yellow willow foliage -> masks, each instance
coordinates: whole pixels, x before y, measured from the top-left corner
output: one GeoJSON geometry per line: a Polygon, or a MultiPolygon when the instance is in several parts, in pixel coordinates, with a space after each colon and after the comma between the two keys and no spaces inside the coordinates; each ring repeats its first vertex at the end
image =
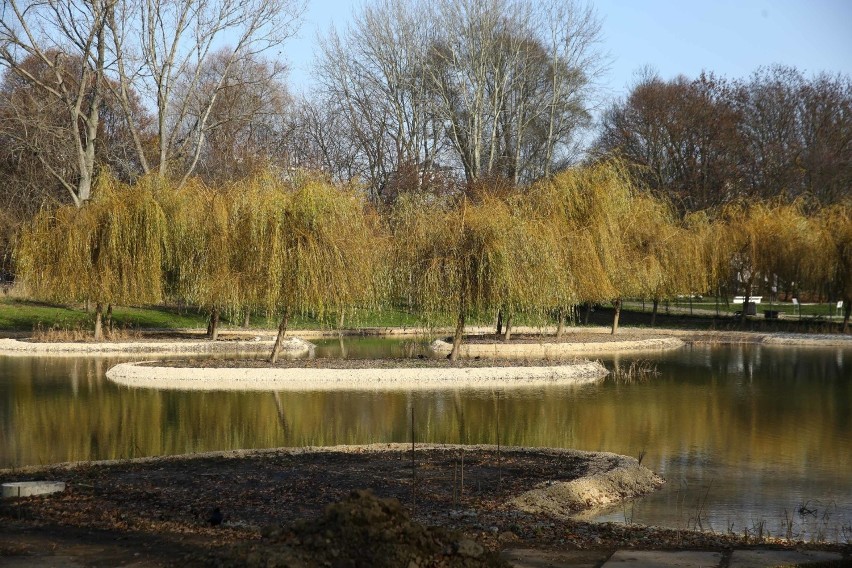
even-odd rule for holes
{"type": "Polygon", "coordinates": [[[625,223],[622,235],[626,261],[634,278],[626,283],[622,280],[622,288],[626,286],[632,291],[629,295],[644,297],[666,297],[678,291],[676,270],[679,257],[677,247],[677,233],[673,220],[673,216],[663,203],[649,195],[636,193],[631,201],[630,214],[625,223]]]}
{"type": "Polygon", "coordinates": [[[335,187],[324,181],[309,179],[300,182],[290,195],[286,208],[277,215],[278,226],[274,232],[274,253],[278,258],[272,267],[277,282],[262,295],[268,303],[274,298],[280,307],[291,312],[310,313],[320,317],[331,311],[339,312],[357,306],[377,305],[382,296],[383,283],[376,282],[376,276],[382,273],[378,269],[386,246],[373,214],[365,211],[365,204],[353,190],[335,187]]]}
{"type": "Polygon", "coordinates": [[[757,282],[759,277],[769,278],[776,275],[789,282],[796,282],[799,287],[810,285],[818,286],[825,281],[828,265],[820,261],[820,251],[827,247],[829,237],[819,225],[802,213],[800,204],[795,202],[791,204],[754,202],[727,205],[721,212],[721,220],[725,225],[725,238],[727,242],[731,269],[738,271],[745,282],[757,282]]]}
{"type": "Polygon", "coordinates": [[[173,253],[167,267],[167,283],[171,294],[193,305],[210,309],[217,308],[235,312],[243,307],[242,294],[239,281],[234,278],[230,261],[235,239],[229,224],[232,196],[228,189],[218,191],[207,187],[195,178],[180,188],[164,192],[162,199],[170,224],[172,237],[170,243],[173,253]]]}
{"type": "Polygon", "coordinates": [[[641,240],[638,236],[631,241],[630,235],[638,233],[641,221],[639,211],[633,212],[637,193],[626,169],[617,160],[588,167],[567,170],[533,187],[529,193],[537,216],[552,223],[564,243],[566,263],[563,278],[567,279],[573,296],[579,301],[602,301],[624,296],[638,296],[647,290],[645,275],[656,272],[657,268],[650,257],[631,251],[631,245],[641,240]]]}
{"type": "Polygon", "coordinates": [[[263,310],[268,316],[278,312],[280,302],[281,283],[285,269],[285,257],[282,245],[282,231],[286,230],[282,220],[291,200],[290,192],[280,180],[266,172],[251,179],[237,183],[230,192],[233,199],[229,224],[233,243],[230,258],[234,278],[237,282],[246,308],[263,310]]]}
{"type": "Polygon", "coordinates": [[[481,313],[503,306],[513,312],[540,313],[564,300],[566,293],[556,285],[561,257],[558,239],[548,225],[524,215],[516,195],[508,199],[485,194],[477,202],[465,199],[455,204],[429,202],[418,196],[405,196],[396,203],[392,217],[395,256],[393,277],[398,293],[406,297],[427,316],[481,313]]]}
{"type": "Polygon", "coordinates": [[[263,171],[252,177],[215,191],[194,180],[169,195],[166,206],[173,229],[174,257],[168,271],[171,292],[195,305],[226,310],[234,314],[259,309],[271,316],[284,309],[321,316],[328,311],[375,303],[381,298],[381,287],[376,283],[377,267],[384,255],[385,241],[380,234],[374,213],[367,210],[353,191],[336,188],[323,181],[306,178],[293,185],[272,171],[263,171]]]}
{"type": "Polygon", "coordinates": [[[42,211],[22,230],[15,253],[20,277],[32,297],[61,302],[92,300],[103,303],[126,304],[155,303],[163,298],[163,268],[168,258],[168,229],[165,215],[155,196],[159,186],[154,182],[140,183],[131,187],[103,175],[96,186],[94,199],[83,208],[66,206],[53,211],[42,211]]]}
{"type": "Polygon", "coordinates": [[[700,266],[693,266],[695,284],[694,291],[714,290],[719,283],[727,276],[730,267],[731,249],[731,244],[727,237],[727,232],[723,221],[713,219],[704,211],[687,214],[681,225],[681,229],[690,243],[684,248],[691,248],[700,260],[700,266]]]}
{"type": "Polygon", "coordinates": [[[682,294],[689,294],[706,291],[708,284],[708,261],[704,240],[706,233],[700,219],[693,218],[681,223],[676,220],[674,212],[669,203],[648,194],[637,194],[632,200],[630,221],[624,233],[630,264],[641,282],[638,287],[641,296],[660,299],[682,294]]]}
{"type": "Polygon", "coordinates": [[[813,221],[824,229],[825,247],[818,254],[819,260],[827,269],[828,280],[836,292],[848,305],[852,304],[852,203],[833,205],[823,210],[813,221]]]}

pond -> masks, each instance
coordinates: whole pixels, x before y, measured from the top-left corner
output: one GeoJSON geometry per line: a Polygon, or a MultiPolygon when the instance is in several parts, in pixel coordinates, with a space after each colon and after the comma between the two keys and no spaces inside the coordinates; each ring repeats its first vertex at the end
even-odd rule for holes
{"type": "MultiPolygon", "coordinates": [[[[757,533],[844,542],[852,539],[852,360],[851,350],[737,345],[696,345],[665,353],[602,358],[604,364],[625,366],[637,358],[653,361],[659,374],[631,383],[608,380],[595,385],[493,391],[383,392],[184,392],[121,388],[104,379],[106,370],[122,358],[0,357],[0,468],[94,459],[116,459],[230,449],[409,441],[413,408],[417,442],[496,444],[523,446],[545,446],[609,451],[638,457],[669,480],[664,490],[635,502],[595,514],[594,519],[753,534],[757,533]]],[[[416,341],[355,339],[321,341],[317,357],[339,356],[342,349],[348,357],[415,356],[426,348],[416,341]]]]}

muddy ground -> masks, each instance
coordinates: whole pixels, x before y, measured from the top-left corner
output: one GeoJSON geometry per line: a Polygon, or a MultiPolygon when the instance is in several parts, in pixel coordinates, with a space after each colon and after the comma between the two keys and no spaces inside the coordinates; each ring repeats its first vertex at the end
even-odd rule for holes
{"type": "MultiPolygon", "coordinates": [[[[500,565],[494,553],[507,549],[723,548],[744,543],[742,537],[573,521],[564,514],[521,512],[510,501],[530,490],[593,475],[622,462],[618,455],[550,450],[498,449],[491,447],[416,447],[413,456],[410,448],[395,446],[385,449],[354,447],[317,451],[291,450],[167,458],[0,472],[0,483],[34,479],[67,481],[68,489],[59,495],[0,501],[0,558],[30,560],[31,566],[75,565],[98,566],[168,566],[275,565],[364,565],[343,560],[383,542],[391,564],[408,555],[420,566],[500,565]],[[370,489],[378,501],[354,491],[370,489]],[[328,506],[343,501],[336,509],[328,506]]],[[[559,513],[581,507],[568,504],[559,513]]]]}

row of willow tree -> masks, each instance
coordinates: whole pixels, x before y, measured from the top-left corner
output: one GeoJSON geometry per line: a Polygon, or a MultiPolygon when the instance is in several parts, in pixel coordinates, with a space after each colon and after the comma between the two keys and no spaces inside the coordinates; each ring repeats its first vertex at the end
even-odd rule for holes
{"type": "Polygon", "coordinates": [[[807,208],[805,203],[740,203],[678,217],[670,205],[635,187],[622,163],[610,162],[566,171],[521,189],[474,185],[457,197],[408,192],[381,211],[371,207],[356,187],[336,186],[308,173],[286,179],[269,172],[217,189],[194,181],[176,188],[155,175],[130,186],[102,175],[94,199],[85,207],[68,206],[42,212],[19,232],[15,254],[18,275],[30,297],[60,302],[96,303],[96,336],[100,336],[103,305],[157,304],[169,298],[210,311],[214,323],[220,314],[262,313],[280,318],[279,335],[270,359],[276,360],[292,314],[340,318],[357,309],[379,309],[387,305],[404,306],[429,319],[448,315],[457,321],[451,358],[457,357],[467,318],[492,314],[558,317],[560,334],[567,315],[579,304],[614,302],[616,332],[622,298],[644,298],[655,302],[680,295],[716,292],[733,284],[747,297],[773,284],[799,292],[826,290],[846,303],[844,330],[848,329],[852,292],[852,205],[807,208]]]}

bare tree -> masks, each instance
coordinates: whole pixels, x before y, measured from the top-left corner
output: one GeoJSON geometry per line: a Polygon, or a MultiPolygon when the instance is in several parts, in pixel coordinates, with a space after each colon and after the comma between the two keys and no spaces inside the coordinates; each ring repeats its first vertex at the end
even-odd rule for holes
{"type": "Polygon", "coordinates": [[[317,76],[323,91],[323,99],[331,105],[333,116],[344,121],[350,139],[357,149],[357,173],[366,180],[374,200],[379,200],[384,188],[399,169],[411,163],[423,171],[418,186],[433,168],[442,150],[443,123],[435,116],[427,87],[423,48],[428,38],[422,7],[412,2],[394,2],[390,0],[379,0],[354,16],[353,20],[342,36],[333,31],[322,41],[317,76]]]}
{"type": "Polygon", "coordinates": [[[595,145],[599,154],[623,156],[632,166],[633,172],[647,187],[668,195],[682,211],[693,211],[728,203],[739,198],[760,199],[782,198],[792,200],[804,195],[813,196],[826,205],[844,200],[852,176],[852,81],[847,77],[821,74],[809,79],[796,69],[782,65],[760,69],[745,80],[730,81],[705,72],[693,81],[682,76],[666,82],[653,73],[645,73],[631,90],[627,97],[611,106],[603,116],[601,131],[595,145]]]}
{"type": "Polygon", "coordinates": [[[144,133],[132,132],[144,172],[155,171],[162,177],[175,176],[183,182],[195,171],[211,129],[210,120],[221,91],[233,88],[231,81],[235,69],[246,68],[255,56],[281,45],[295,31],[297,21],[304,9],[304,0],[124,0],[116,10],[109,23],[113,41],[114,71],[117,77],[117,95],[128,111],[128,93],[133,86],[146,97],[156,111],[156,149],[150,157],[142,142],[144,133]],[[198,98],[179,98],[178,92],[201,92],[202,83],[212,75],[217,79],[203,87],[207,98],[200,104],[198,98]],[[205,73],[205,64],[215,60],[211,56],[226,39],[233,43],[217,52],[217,72],[213,75],[205,73]]]}
{"type": "Polygon", "coordinates": [[[595,145],[595,151],[600,154],[621,156],[629,163],[634,174],[645,186],[667,197],[683,212],[697,210],[727,202],[737,193],[736,180],[742,154],[738,129],[738,115],[731,102],[731,89],[727,82],[710,74],[703,74],[693,82],[682,76],[666,82],[653,73],[646,73],[634,86],[627,98],[612,105],[603,115],[601,131],[595,145]]]}
{"type": "Polygon", "coordinates": [[[323,172],[334,181],[344,183],[357,178],[363,173],[359,166],[360,149],[356,145],[351,143],[351,134],[346,127],[348,121],[344,110],[335,100],[331,100],[323,94],[309,99],[303,96],[298,99],[292,116],[289,130],[291,143],[290,151],[294,165],[301,168],[323,172]]]}
{"type": "MultiPolygon", "coordinates": [[[[30,218],[43,206],[53,207],[74,201],[62,181],[76,180],[79,164],[76,159],[80,141],[68,122],[67,106],[47,91],[34,86],[28,77],[34,77],[47,84],[55,84],[54,70],[36,56],[30,55],[18,64],[23,74],[8,68],[0,76],[0,206],[16,223],[30,218]]],[[[131,141],[126,134],[124,115],[116,100],[107,93],[100,99],[94,161],[95,173],[107,166],[118,179],[129,180],[139,171],[131,141]]],[[[67,56],[63,58],[63,83],[73,84],[79,75],[80,60],[67,56]]],[[[137,101],[134,105],[134,121],[143,128],[148,117],[137,101]]]]}
{"type": "Polygon", "coordinates": [[[220,184],[250,175],[271,165],[290,167],[289,153],[291,146],[289,139],[292,100],[283,81],[287,69],[281,63],[266,60],[257,56],[248,57],[231,66],[230,76],[223,81],[222,77],[228,65],[229,52],[217,51],[204,62],[200,80],[194,90],[189,83],[178,82],[176,99],[189,101],[183,125],[182,137],[190,137],[205,113],[209,112],[206,121],[204,142],[197,155],[189,158],[198,161],[195,169],[206,181],[220,184]],[[213,96],[216,101],[209,107],[209,101],[213,96]]]}
{"type": "Polygon", "coordinates": [[[65,169],[56,168],[49,155],[39,152],[35,154],[41,164],[66,191],[76,206],[81,206],[90,199],[95,171],[95,154],[98,141],[101,102],[104,92],[104,79],[107,60],[107,23],[114,9],[114,0],[6,0],[0,16],[0,65],[26,82],[42,96],[63,109],[65,116],[65,127],[69,133],[68,141],[73,154],[69,157],[73,167],[65,169]]]}
{"type": "Polygon", "coordinates": [[[549,173],[568,157],[573,138],[589,120],[588,106],[590,90],[599,74],[605,69],[606,58],[597,51],[600,26],[594,11],[575,2],[548,2],[541,4],[520,0],[446,0],[438,3],[436,32],[428,52],[431,86],[438,102],[438,114],[447,121],[449,137],[460,159],[467,180],[472,181],[484,176],[500,176],[516,182],[528,181],[549,173]]]}
{"type": "Polygon", "coordinates": [[[596,51],[600,28],[594,12],[574,2],[533,3],[529,0],[455,0],[394,2],[380,0],[363,9],[341,36],[334,31],[325,38],[318,73],[326,99],[338,104],[336,116],[345,118],[352,142],[358,147],[363,174],[377,196],[404,176],[417,189],[449,166],[462,173],[467,181],[496,176],[518,183],[546,175],[567,159],[579,128],[589,122],[588,99],[595,78],[603,70],[605,59],[596,51]]]}

